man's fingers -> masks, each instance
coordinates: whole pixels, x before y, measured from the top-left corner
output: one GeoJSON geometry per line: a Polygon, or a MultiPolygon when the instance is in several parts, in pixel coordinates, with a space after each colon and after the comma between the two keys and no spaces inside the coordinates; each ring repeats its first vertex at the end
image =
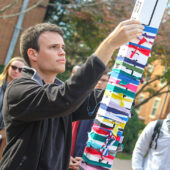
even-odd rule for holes
{"type": "Polygon", "coordinates": [[[130,20],[127,20],[120,22],[121,27],[122,26],[127,25],[136,24],[141,25],[141,22],[138,20],[132,19],[128,19],[130,20]]]}
{"type": "Polygon", "coordinates": [[[128,31],[128,30],[137,29],[142,32],[144,28],[144,26],[139,24],[132,24],[130,25],[126,25],[121,27],[125,29],[128,31]]]}
{"type": "Polygon", "coordinates": [[[82,157],[76,157],[74,158],[78,161],[82,161],[82,157]]]}

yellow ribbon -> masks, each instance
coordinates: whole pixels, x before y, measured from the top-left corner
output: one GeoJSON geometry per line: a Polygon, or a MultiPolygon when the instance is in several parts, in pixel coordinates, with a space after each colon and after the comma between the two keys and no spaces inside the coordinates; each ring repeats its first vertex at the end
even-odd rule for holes
{"type": "Polygon", "coordinates": [[[104,122],[114,124],[117,126],[117,125],[121,127],[123,130],[125,126],[125,123],[122,122],[120,123],[115,122],[115,120],[106,119],[104,118],[98,117],[98,119],[102,122],[104,122]]]}
{"type": "Polygon", "coordinates": [[[110,97],[114,98],[115,99],[120,100],[120,106],[124,107],[122,106],[124,106],[124,101],[131,102],[133,102],[133,99],[130,99],[124,98],[122,93],[115,94],[111,92],[110,92],[107,90],[106,89],[104,95],[110,97]]]}

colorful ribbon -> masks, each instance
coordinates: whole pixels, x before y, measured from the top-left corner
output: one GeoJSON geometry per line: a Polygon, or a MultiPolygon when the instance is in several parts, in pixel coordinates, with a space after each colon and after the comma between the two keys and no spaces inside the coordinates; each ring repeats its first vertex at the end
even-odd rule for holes
{"type": "MultiPolygon", "coordinates": [[[[101,108],[103,109],[107,108],[103,106],[106,106],[106,103],[108,105],[110,109],[106,111],[116,114],[119,114],[124,116],[128,116],[130,119],[131,115],[131,110],[125,108],[120,106],[121,105],[119,105],[112,101],[112,98],[107,99],[109,98],[106,96],[107,97],[104,96],[101,102],[101,104],[104,104],[100,106],[102,107],[101,108]]],[[[98,109],[100,110],[100,108],[98,109]]]]}
{"type": "Polygon", "coordinates": [[[128,63],[133,64],[135,66],[141,67],[143,69],[147,66],[140,63],[137,62],[137,61],[129,59],[130,58],[119,56],[117,56],[116,60],[119,60],[124,62],[124,61],[128,63]]]}
{"type": "Polygon", "coordinates": [[[153,39],[154,41],[155,37],[156,36],[149,35],[146,33],[144,33],[141,35],[149,39],[153,39]]]}
{"type": "MultiPolygon", "coordinates": [[[[98,155],[102,156],[101,152],[98,151],[90,147],[89,149],[89,147],[85,147],[85,150],[83,150],[87,153],[90,153],[94,155],[98,155]]],[[[104,157],[114,160],[113,159],[115,158],[113,156],[109,155],[105,156],[104,157]]]]}
{"type": "Polygon", "coordinates": [[[85,154],[84,153],[82,157],[84,161],[90,164],[103,167],[107,168],[111,168],[111,165],[103,163],[98,162],[88,159],[88,156],[87,158],[85,154]]]}
{"type": "Polygon", "coordinates": [[[127,74],[123,74],[121,71],[120,73],[116,72],[114,70],[109,73],[110,77],[115,77],[117,79],[121,79],[121,83],[122,81],[125,82],[127,83],[125,84],[132,83],[136,85],[140,85],[139,84],[140,81],[135,79],[135,78],[127,74]]]}
{"type": "MultiPolygon", "coordinates": [[[[113,133],[115,132],[112,131],[108,133],[106,140],[104,144],[104,146],[103,144],[100,150],[102,154],[102,159],[103,157],[103,156],[107,156],[108,154],[108,147],[110,144],[110,142],[112,139],[114,143],[116,140],[116,139],[113,133]]],[[[116,134],[117,136],[117,133],[116,134]]]]}
{"type": "Polygon", "coordinates": [[[99,112],[100,115],[109,115],[109,114],[114,116],[120,118],[119,122],[120,120],[121,122],[121,118],[123,122],[125,117],[127,120],[129,116],[129,115],[116,109],[113,107],[113,108],[109,106],[108,106],[105,104],[101,103],[100,107],[98,112],[99,112]]]}
{"type": "Polygon", "coordinates": [[[122,93],[122,94],[134,99],[136,94],[136,93],[129,91],[127,90],[129,89],[123,89],[123,86],[122,88],[120,87],[115,86],[117,85],[113,85],[108,83],[106,87],[106,89],[117,93],[122,93]]]}
{"type": "Polygon", "coordinates": [[[152,27],[144,25],[142,26],[144,26],[144,30],[142,31],[152,33],[154,34],[157,34],[158,30],[157,28],[152,27]]]}
{"type": "Polygon", "coordinates": [[[132,104],[133,100],[134,99],[128,99],[123,97],[125,96],[121,93],[115,94],[116,93],[111,93],[107,90],[105,90],[104,95],[109,96],[107,97],[111,97],[117,100],[120,100],[120,106],[124,107],[122,106],[124,106],[124,101],[129,102],[131,102],[132,104]]]}
{"type": "Polygon", "coordinates": [[[128,47],[133,48],[135,49],[130,56],[130,58],[133,58],[134,54],[135,56],[136,51],[138,51],[145,55],[145,56],[149,56],[150,54],[150,49],[146,48],[147,47],[139,46],[148,40],[144,39],[146,38],[142,38],[137,45],[135,44],[130,42],[128,45],[128,47]]]}
{"type": "Polygon", "coordinates": [[[127,73],[124,71],[117,69],[116,70],[115,68],[111,70],[117,73],[125,75],[130,77],[136,80],[140,80],[142,76],[142,73],[140,77],[134,76],[136,75],[132,75],[128,73],[127,73]]]}
{"type": "Polygon", "coordinates": [[[126,63],[118,60],[116,60],[115,63],[116,64],[124,66],[128,69],[135,71],[142,74],[143,73],[143,69],[141,69],[126,63]]]}
{"type": "Polygon", "coordinates": [[[118,80],[112,77],[110,77],[109,81],[110,83],[114,83],[118,85],[122,86],[134,92],[135,93],[136,93],[138,86],[128,83],[129,84],[124,84],[124,81],[118,80]]]}

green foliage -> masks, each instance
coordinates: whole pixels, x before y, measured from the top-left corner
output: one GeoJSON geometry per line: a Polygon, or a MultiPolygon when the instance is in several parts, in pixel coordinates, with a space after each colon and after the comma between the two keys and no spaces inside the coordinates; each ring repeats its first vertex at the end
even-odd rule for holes
{"type": "Polygon", "coordinates": [[[1,74],[4,68],[4,65],[0,65],[0,72],[1,74]]]}
{"type": "Polygon", "coordinates": [[[122,152],[118,152],[116,155],[116,158],[123,160],[131,160],[132,156],[132,154],[122,152]]]}
{"type": "MultiPolygon", "coordinates": [[[[118,1],[116,0],[101,2],[97,0],[91,0],[87,1],[81,0],[50,0],[51,6],[49,6],[47,12],[45,20],[48,22],[56,24],[61,27],[64,32],[64,36],[66,47],[66,53],[67,61],[66,70],[68,71],[58,76],[64,81],[70,76],[72,67],[77,64],[84,63],[88,56],[92,54],[95,50],[101,41],[111,32],[120,21],[124,20],[129,18],[135,2],[131,0],[127,1],[118,1]]],[[[149,63],[152,64],[156,59],[161,59],[161,64],[168,68],[170,62],[169,61],[170,57],[169,52],[169,38],[168,40],[169,27],[168,20],[169,22],[168,8],[165,14],[164,21],[161,25],[156,41],[152,49],[152,57],[149,58],[149,63]],[[160,57],[163,55],[165,57],[160,57]]],[[[113,65],[117,52],[116,50],[114,54],[108,65],[109,68],[113,65]]],[[[170,81],[168,74],[165,74],[165,78],[160,81],[170,81]]],[[[144,76],[149,74],[145,71],[144,76]]]]}
{"type": "Polygon", "coordinates": [[[128,153],[132,153],[133,150],[135,145],[138,138],[138,135],[141,129],[143,129],[145,127],[144,123],[139,120],[138,117],[138,116],[134,109],[132,109],[133,116],[131,117],[127,123],[123,133],[124,137],[123,143],[124,145],[124,152],[128,153]]]}
{"type": "Polygon", "coordinates": [[[91,55],[99,44],[104,38],[106,35],[106,31],[105,31],[107,27],[101,31],[101,29],[99,25],[100,22],[107,23],[104,21],[102,21],[102,17],[100,15],[96,15],[86,11],[81,11],[81,9],[78,4],[74,4],[76,8],[70,7],[71,3],[72,2],[66,1],[59,1],[55,2],[55,0],[51,0],[50,3],[53,3],[57,5],[54,7],[49,7],[45,20],[52,23],[56,24],[61,27],[64,32],[64,38],[66,46],[66,55],[67,59],[66,70],[68,71],[56,77],[62,78],[60,79],[64,81],[70,76],[70,74],[73,66],[80,63],[84,63],[86,61],[87,57],[91,55]]]}

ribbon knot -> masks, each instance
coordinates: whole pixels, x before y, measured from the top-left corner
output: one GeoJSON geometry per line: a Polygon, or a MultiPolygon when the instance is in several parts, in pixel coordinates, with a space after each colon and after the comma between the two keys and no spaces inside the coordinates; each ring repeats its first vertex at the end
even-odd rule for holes
{"type": "MultiPolygon", "coordinates": [[[[138,51],[147,56],[149,56],[150,52],[150,50],[148,49],[141,48],[141,47],[130,44],[127,46],[135,49],[130,56],[130,58],[134,58],[133,57],[136,52],[137,51],[138,51]]],[[[144,38],[143,38],[139,41],[138,45],[140,45],[146,42],[149,42],[144,38]]]]}
{"type": "Polygon", "coordinates": [[[108,132],[107,136],[106,141],[102,146],[100,149],[100,151],[102,154],[102,158],[103,160],[103,156],[108,156],[108,150],[109,152],[108,147],[110,144],[110,142],[111,140],[116,141],[116,140],[115,136],[114,136],[112,131],[111,131],[109,132],[108,132]]]}
{"type": "Polygon", "coordinates": [[[109,96],[115,99],[120,100],[120,106],[124,107],[122,106],[124,106],[124,101],[131,102],[133,102],[133,99],[127,99],[123,97],[125,96],[121,93],[116,94],[112,93],[109,93],[109,92],[105,90],[105,95],[108,96],[109,96]]]}

